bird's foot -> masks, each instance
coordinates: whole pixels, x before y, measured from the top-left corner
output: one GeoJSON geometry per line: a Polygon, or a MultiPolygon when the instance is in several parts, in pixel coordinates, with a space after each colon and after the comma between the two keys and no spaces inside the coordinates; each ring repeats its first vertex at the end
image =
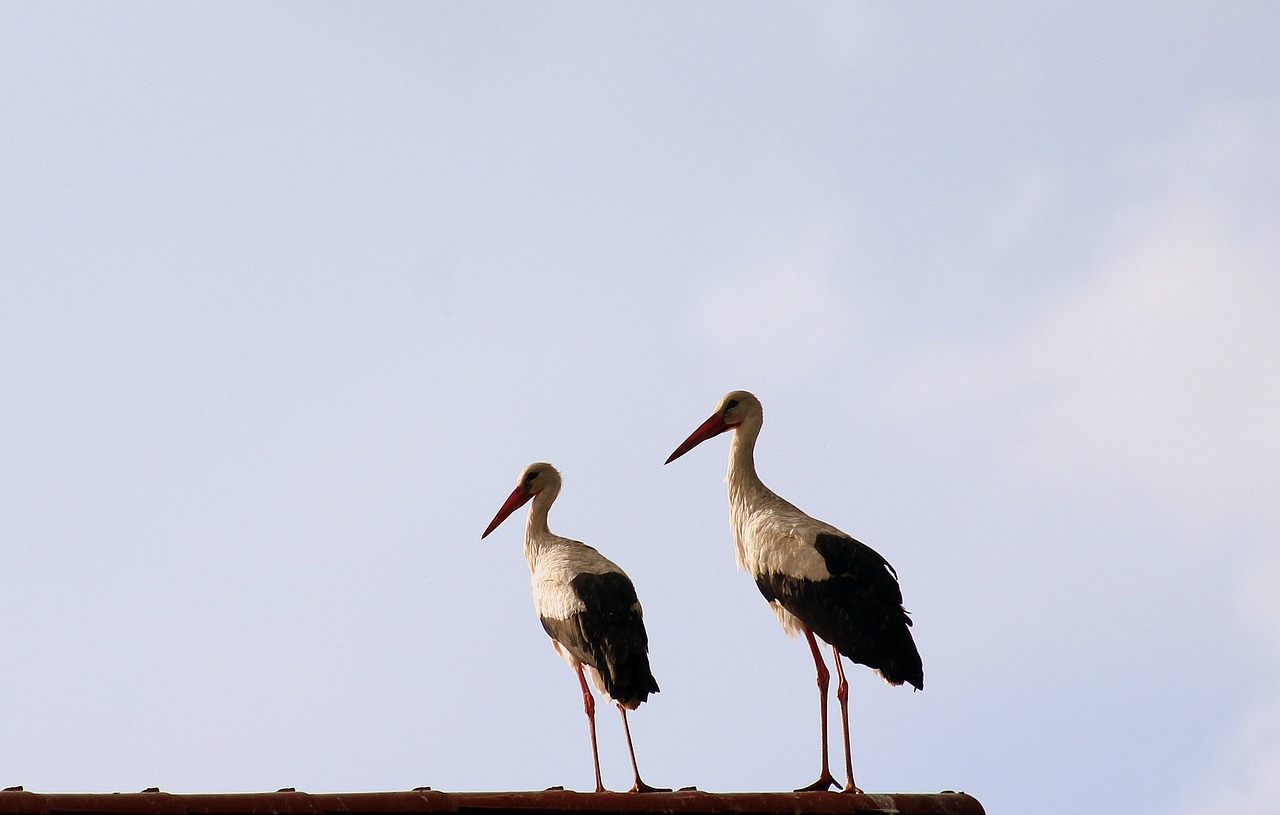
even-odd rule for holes
{"type": "Polygon", "coordinates": [[[637,778],[629,792],[634,793],[672,792],[671,788],[661,788],[651,786],[637,778]]]}
{"type": "Polygon", "coordinates": [[[864,791],[849,781],[841,790],[842,793],[864,794],[864,791]]]}
{"type": "Polygon", "coordinates": [[[830,772],[824,770],[818,779],[809,785],[796,789],[795,792],[827,791],[833,786],[839,786],[830,772]]]}

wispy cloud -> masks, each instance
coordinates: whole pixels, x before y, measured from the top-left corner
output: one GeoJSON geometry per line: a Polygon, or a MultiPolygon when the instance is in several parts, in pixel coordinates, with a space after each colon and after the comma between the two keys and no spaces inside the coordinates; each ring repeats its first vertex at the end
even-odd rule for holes
{"type": "Polygon", "coordinates": [[[1041,168],[1024,168],[1013,175],[1008,182],[1012,189],[1012,193],[1003,205],[988,213],[981,224],[982,228],[979,236],[983,249],[997,255],[1002,254],[1050,216],[1053,207],[1058,201],[1058,181],[1047,171],[1041,168]]]}
{"type": "Polygon", "coordinates": [[[857,321],[851,302],[837,281],[843,248],[838,231],[827,222],[813,221],[787,234],[763,236],[750,250],[741,267],[720,273],[697,301],[690,313],[691,331],[711,348],[726,370],[790,379],[801,377],[850,352],[857,338],[857,321]]]}
{"type": "Polygon", "coordinates": [[[1209,772],[1207,781],[1193,802],[1182,809],[1183,815],[1208,815],[1227,812],[1243,815],[1273,815],[1280,810],[1280,688],[1276,688],[1270,701],[1255,707],[1239,720],[1230,742],[1220,753],[1209,772]]]}
{"type": "Polygon", "coordinates": [[[1216,136],[1196,131],[1197,154],[1182,140],[1167,149],[1159,195],[1116,215],[1116,225],[1095,265],[1048,307],[978,345],[928,348],[907,361],[890,397],[893,408],[945,416],[942,435],[965,438],[952,432],[956,422],[988,433],[980,446],[1014,468],[1014,477],[1049,470],[1069,479],[1125,478],[1172,499],[1216,513],[1264,508],[1280,483],[1280,431],[1273,408],[1280,400],[1280,372],[1274,357],[1280,346],[1280,279],[1280,242],[1251,221],[1266,208],[1278,225],[1280,210],[1237,187],[1233,195],[1209,183],[1217,176],[1202,169],[1237,148],[1262,139],[1239,134],[1240,121],[1232,120],[1216,136]]]}
{"type": "MultiPolygon", "coordinates": [[[[1231,740],[1220,752],[1203,786],[1196,794],[1195,800],[1181,811],[1186,815],[1208,815],[1212,813],[1231,812],[1246,815],[1272,815],[1280,810],[1280,682],[1269,688],[1269,696],[1247,711],[1236,724],[1231,740]]],[[[1280,595],[1275,590],[1280,584],[1280,555],[1273,552],[1257,558],[1247,571],[1240,592],[1240,609],[1242,617],[1263,629],[1280,653],[1280,595]]]]}

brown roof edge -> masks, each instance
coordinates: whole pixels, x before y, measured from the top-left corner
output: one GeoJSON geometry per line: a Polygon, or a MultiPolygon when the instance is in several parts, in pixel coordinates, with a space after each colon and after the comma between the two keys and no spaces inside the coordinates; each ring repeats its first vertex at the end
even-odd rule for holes
{"type": "Polygon", "coordinates": [[[791,793],[713,793],[692,789],[666,793],[582,793],[557,789],[522,792],[445,792],[424,788],[404,792],[310,793],[287,790],[271,793],[175,794],[151,790],[135,793],[37,793],[19,789],[0,791],[0,813],[37,813],[41,815],[76,815],[82,813],[112,813],[148,815],[387,815],[394,813],[466,812],[587,813],[854,813],[896,815],[986,815],[980,803],[969,795],[950,791],[934,794],[849,794],[829,792],[791,793]]]}

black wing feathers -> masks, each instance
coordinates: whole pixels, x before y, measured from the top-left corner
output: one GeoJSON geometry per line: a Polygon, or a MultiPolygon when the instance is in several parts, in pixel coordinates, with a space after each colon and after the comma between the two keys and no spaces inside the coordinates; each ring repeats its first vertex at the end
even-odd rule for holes
{"type": "Polygon", "coordinates": [[[624,573],[612,572],[603,574],[580,573],[573,578],[571,586],[584,605],[584,610],[564,620],[542,619],[544,629],[579,660],[597,670],[609,695],[627,708],[634,708],[659,688],[651,672],[648,657],[648,640],[634,586],[624,573]]]}
{"type": "Polygon", "coordinates": [[[814,547],[823,558],[831,577],[825,580],[808,580],[779,573],[760,575],[756,583],[767,600],[778,602],[819,636],[852,660],[878,670],[887,681],[893,684],[909,683],[918,689],[924,687],[922,662],[909,629],[912,623],[902,604],[902,595],[892,566],[873,549],[849,537],[823,533],[816,536],[814,547]]]}

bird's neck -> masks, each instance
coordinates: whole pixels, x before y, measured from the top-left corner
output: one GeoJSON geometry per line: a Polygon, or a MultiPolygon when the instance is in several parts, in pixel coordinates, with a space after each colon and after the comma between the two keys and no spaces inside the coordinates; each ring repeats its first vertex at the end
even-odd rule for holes
{"type": "Polygon", "coordinates": [[[754,458],[754,449],[762,424],[757,421],[747,421],[735,428],[731,438],[727,479],[731,489],[752,489],[758,485],[762,486],[755,469],[754,458]]]}
{"type": "Polygon", "coordinates": [[[531,570],[534,568],[538,555],[545,543],[553,537],[549,530],[548,521],[549,510],[556,497],[555,491],[547,489],[534,496],[527,517],[525,535],[525,554],[531,570]]]}
{"type": "Polygon", "coordinates": [[[760,423],[741,424],[735,429],[731,442],[727,478],[730,525],[734,535],[737,564],[743,568],[749,568],[749,550],[753,540],[748,533],[753,515],[767,502],[767,496],[772,495],[758,477],[754,462],[754,446],[760,430],[760,423]]]}

